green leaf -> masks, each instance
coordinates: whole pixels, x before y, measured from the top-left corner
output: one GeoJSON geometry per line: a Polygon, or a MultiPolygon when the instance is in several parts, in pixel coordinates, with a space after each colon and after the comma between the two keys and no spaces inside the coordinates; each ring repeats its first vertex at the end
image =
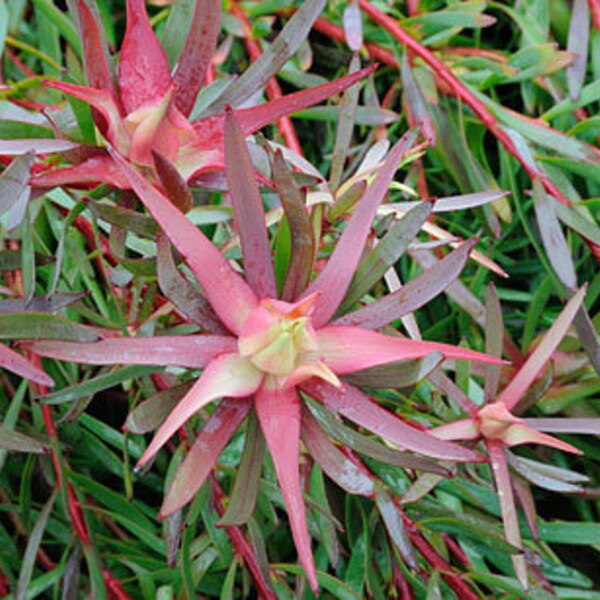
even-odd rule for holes
{"type": "Polygon", "coordinates": [[[254,511],[258,495],[259,485],[266,447],[264,437],[259,427],[255,412],[253,410],[248,419],[245,441],[240,464],[238,468],[229,504],[225,513],[219,522],[219,526],[226,526],[241,525],[248,522],[254,511]]]}
{"type": "Polygon", "coordinates": [[[56,487],[48,500],[40,512],[35,525],[29,537],[22,561],[19,577],[18,586],[15,594],[16,600],[21,600],[26,597],[26,593],[29,587],[35,563],[37,553],[41,543],[46,527],[48,520],[58,494],[58,487],[56,487]]]}
{"type": "Polygon", "coordinates": [[[71,402],[97,393],[130,380],[135,379],[143,375],[160,371],[164,368],[160,366],[139,366],[135,365],[121,368],[116,368],[109,372],[78,383],[48,395],[44,396],[41,400],[44,404],[59,404],[67,402],[71,402]]]}
{"type": "Polygon", "coordinates": [[[0,314],[0,339],[57,339],[81,342],[92,342],[98,340],[98,335],[91,330],[59,315],[31,312],[21,312],[0,314]]]}
{"type": "Polygon", "coordinates": [[[572,545],[596,545],[600,544],[600,524],[589,522],[576,522],[555,521],[551,522],[539,522],[539,534],[541,540],[551,543],[560,543],[572,545]]]}

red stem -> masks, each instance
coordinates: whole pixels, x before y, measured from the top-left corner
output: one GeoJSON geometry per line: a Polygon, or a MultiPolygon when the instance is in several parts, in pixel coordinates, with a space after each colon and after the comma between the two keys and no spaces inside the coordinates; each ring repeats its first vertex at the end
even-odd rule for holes
{"type": "MultiPolygon", "coordinates": [[[[259,566],[253,550],[240,527],[232,526],[225,529],[235,549],[236,553],[242,557],[257,587],[258,594],[261,599],[273,600],[277,600],[277,598],[263,574],[259,566]]],[[[220,517],[224,516],[225,510],[223,504],[225,495],[212,473],[210,479],[215,502],[216,509],[220,517]]]]}
{"type": "Polygon", "coordinates": [[[104,568],[102,571],[103,578],[108,591],[111,597],[117,600],[131,600],[131,596],[124,591],[120,583],[108,569],[104,568]]]}

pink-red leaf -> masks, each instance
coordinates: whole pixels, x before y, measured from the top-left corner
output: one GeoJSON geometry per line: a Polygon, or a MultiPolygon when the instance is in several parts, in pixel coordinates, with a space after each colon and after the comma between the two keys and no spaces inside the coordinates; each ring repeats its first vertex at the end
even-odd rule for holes
{"type": "Polygon", "coordinates": [[[204,82],[216,44],[220,30],[221,12],[221,0],[197,0],[192,18],[188,35],[177,66],[173,74],[173,78],[177,86],[175,94],[175,105],[185,116],[189,116],[192,110],[199,92],[204,82]]]}
{"type": "Polygon", "coordinates": [[[54,381],[44,372],[32,364],[22,356],[13,350],[0,343],[0,367],[8,370],[24,378],[42,385],[50,386],[54,386],[54,381]]]}
{"type": "Polygon", "coordinates": [[[257,183],[254,176],[254,170],[244,137],[239,126],[234,112],[227,106],[225,120],[225,151],[226,173],[231,201],[234,209],[235,223],[239,234],[246,276],[248,282],[258,297],[275,297],[277,293],[263,206],[257,183]]]}
{"type": "Polygon", "coordinates": [[[156,173],[167,196],[175,206],[185,214],[193,207],[193,197],[186,181],[182,178],[174,164],[162,153],[155,150],[151,150],[156,173]]]}
{"type": "MultiPolygon", "coordinates": [[[[511,544],[520,549],[522,545],[520,532],[512,485],[504,448],[500,441],[488,440],[486,444],[499,499],[506,539],[511,544]]],[[[523,554],[512,556],[513,565],[517,576],[522,586],[526,589],[528,584],[526,566],[523,554]]]]}
{"type": "Polygon", "coordinates": [[[31,184],[36,187],[44,187],[49,188],[53,187],[93,183],[106,183],[120,189],[129,189],[131,185],[121,170],[110,157],[101,155],[93,157],[77,165],[53,170],[43,173],[38,174],[31,178],[31,184]]]}
{"type": "Polygon", "coordinates": [[[364,393],[350,385],[345,383],[342,390],[319,380],[314,379],[301,385],[309,395],[322,402],[332,410],[339,413],[361,426],[404,449],[444,460],[452,460],[470,462],[476,462],[481,461],[482,457],[469,449],[435,438],[427,432],[420,430],[404,421],[396,415],[386,410],[373,401],[364,393]]]}
{"type": "Polygon", "coordinates": [[[423,357],[433,352],[440,352],[447,358],[452,358],[460,360],[474,360],[484,362],[499,363],[500,359],[467,349],[446,344],[390,336],[377,332],[356,327],[334,326],[327,326],[317,331],[319,351],[327,366],[338,375],[342,375],[395,361],[405,360],[423,357]]]}
{"type": "MultiPolygon", "coordinates": [[[[502,310],[494,284],[490,282],[486,295],[486,321],[485,325],[486,339],[486,353],[491,356],[502,357],[504,331],[502,310]]],[[[497,393],[500,375],[500,365],[486,365],[485,390],[485,398],[487,402],[493,402],[497,393]]]]}
{"type": "Polygon", "coordinates": [[[504,403],[509,411],[513,410],[549,359],[566,333],[584,298],[586,289],[584,285],[570,300],[543,339],[498,397],[497,400],[504,403]]]}
{"type": "Polygon", "coordinates": [[[150,460],[179,428],[192,416],[202,408],[211,402],[222,397],[242,398],[252,395],[261,383],[262,374],[247,361],[234,354],[222,354],[209,363],[200,378],[172,412],[160,428],[139,461],[138,466],[142,466],[150,460]]]}
{"type": "Polygon", "coordinates": [[[255,132],[270,123],[281,117],[321,102],[334,95],[343,91],[371,73],[376,69],[378,65],[372,65],[364,69],[324,84],[287,95],[253,107],[236,111],[236,116],[244,134],[248,135],[255,132]]]}
{"type": "Polygon", "coordinates": [[[443,291],[456,280],[465,265],[469,254],[478,240],[474,239],[465,242],[450,254],[420,275],[396,291],[336,320],[335,325],[354,325],[370,329],[377,329],[418,309],[443,291]]]}
{"type": "Polygon", "coordinates": [[[251,403],[249,399],[228,399],[222,401],[200,431],[192,447],[181,465],[176,472],[160,511],[160,516],[164,517],[170,515],[181,508],[190,501],[199,490],[216,464],[221,453],[250,411],[251,403]]]}
{"type": "Polygon", "coordinates": [[[294,388],[286,390],[259,390],[255,397],[255,407],[261,428],[270,451],[286,506],[294,540],[301,563],[313,592],[318,593],[316,573],[306,521],[306,516],[300,483],[299,460],[301,416],[299,398],[294,388]]]}
{"type": "Polygon", "coordinates": [[[221,252],[197,228],[139,173],[130,166],[125,159],[113,151],[114,158],[140,199],[160,225],[183,256],[202,287],[210,303],[222,321],[231,331],[238,333],[251,309],[257,305],[257,299],[249,286],[232,268],[221,252]]]}
{"type": "Polygon", "coordinates": [[[118,81],[121,96],[126,113],[131,113],[145,104],[155,100],[166,93],[171,83],[171,77],[167,57],[150,24],[146,11],[144,0],[127,0],[127,26],[120,53],[118,81]]]}
{"type": "Polygon", "coordinates": [[[115,87],[105,52],[107,45],[102,41],[106,42],[100,24],[85,0],[77,0],[77,7],[81,29],[84,55],[84,60],[87,82],[90,87],[108,91],[117,105],[119,105],[119,99],[116,93],[115,87]]]}
{"type": "Polygon", "coordinates": [[[322,294],[316,307],[313,317],[313,322],[316,327],[320,327],[330,319],[337,309],[346,292],[362,253],[367,236],[369,232],[378,207],[386,194],[396,172],[400,161],[410,147],[415,137],[413,132],[407,132],[390,152],[375,180],[367,190],[350,219],[333,253],[324,269],[306,291],[305,296],[316,292],[322,294]]]}
{"type": "Polygon", "coordinates": [[[290,229],[291,247],[289,264],[281,295],[282,300],[291,301],[296,299],[309,283],[313,268],[316,252],[315,236],[306,206],[304,193],[297,188],[293,180],[292,172],[286,165],[282,153],[278,151],[274,154],[272,168],[274,181],[290,229]]]}
{"type": "Polygon", "coordinates": [[[107,339],[92,343],[82,343],[51,340],[39,340],[28,343],[27,347],[39,355],[56,359],[86,364],[106,365],[121,364],[171,365],[192,368],[204,368],[213,357],[225,353],[235,352],[237,345],[235,338],[227,336],[211,335],[184,335],[180,336],[169,336],[107,339]]]}
{"type": "Polygon", "coordinates": [[[525,418],[524,421],[528,426],[541,431],[556,433],[574,433],[581,434],[600,435],[600,418],[525,418]]]}

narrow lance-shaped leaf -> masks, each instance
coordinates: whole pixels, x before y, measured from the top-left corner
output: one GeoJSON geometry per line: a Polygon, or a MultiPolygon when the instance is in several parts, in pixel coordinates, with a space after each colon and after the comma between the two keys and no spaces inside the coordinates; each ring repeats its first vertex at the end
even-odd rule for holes
{"type": "MultiPolygon", "coordinates": [[[[521,549],[522,545],[512,485],[504,448],[501,442],[489,439],[486,444],[499,499],[506,539],[511,544],[521,549]]],[[[517,577],[524,588],[528,587],[526,563],[523,554],[512,556],[513,564],[517,577]]]]}
{"type": "Polygon", "coordinates": [[[226,331],[208,302],[176,268],[170,248],[169,240],[163,236],[159,236],[157,243],[157,272],[159,285],[162,291],[181,313],[198,324],[207,332],[222,334],[226,331]]]}
{"type": "Polygon", "coordinates": [[[343,489],[349,493],[371,497],[374,493],[373,481],[339,449],[335,446],[321,429],[309,410],[305,409],[302,412],[302,438],[309,452],[321,467],[325,473],[343,489]]]}
{"type": "Polygon", "coordinates": [[[236,110],[236,117],[245,136],[253,133],[279,118],[301,109],[321,102],[341,92],[376,70],[377,65],[371,65],[361,70],[324,84],[290,94],[250,108],[236,110]]]}
{"type": "Polygon", "coordinates": [[[27,204],[30,194],[29,177],[31,167],[33,163],[33,154],[26,154],[23,156],[18,156],[12,160],[11,164],[4,170],[0,176],[0,216],[9,210],[9,229],[13,229],[21,223],[26,211],[27,204]]]}
{"type": "Polygon", "coordinates": [[[566,207],[553,198],[552,202],[554,210],[559,219],[566,225],[581,235],[595,244],[600,246],[600,227],[581,214],[576,207],[566,207]]]}
{"type": "Polygon", "coordinates": [[[590,317],[584,305],[582,305],[574,318],[574,323],[579,340],[587,354],[588,358],[598,374],[600,375],[600,339],[593,322],[590,317]]]}
{"type": "Polygon", "coordinates": [[[346,296],[339,309],[342,314],[369,291],[400,258],[418,233],[421,227],[431,212],[433,203],[426,201],[418,204],[413,208],[400,220],[394,224],[367,258],[361,262],[349,287],[346,296]]]}
{"type": "Polygon", "coordinates": [[[247,361],[236,354],[221,354],[211,362],[207,366],[200,378],[172,412],[157,433],[139,461],[137,467],[141,467],[148,462],[186,421],[203,407],[217,399],[223,397],[242,398],[252,395],[261,383],[262,374],[247,361]]]}
{"type": "Polygon", "coordinates": [[[340,420],[333,416],[329,410],[319,403],[308,399],[308,405],[323,431],[333,438],[354,451],[384,463],[405,468],[416,469],[445,476],[452,476],[452,471],[438,462],[433,460],[391,448],[355,431],[351,428],[343,424],[340,420]]]}
{"type": "Polygon", "coordinates": [[[345,294],[361,255],[378,206],[382,201],[394,177],[400,161],[412,144],[415,136],[413,132],[407,132],[390,152],[383,166],[374,181],[368,189],[350,219],[331,257],[323,270],[307,289],[304,296],[317,292],[321,294],[313,316],[313,322],[316,327],[320,327],[330,319],[337,309],[345,294]]]}
{"type": "Polygon", "coordinates": [[[575,53],[575,58],[571,64],[567,67],[567,81],[569,92],[569,96],[575,102],[579,97],[586,73],[588,60],[589,36],[590,29],[589,22],[589,6],[587,0],[574,0],[571,15],[567,45],[567,51],[575,53]]]}
{"type": "Polygon", "coordinates": [[[518,372],[498,397],[497,401],[505,404],[509,411],[513,410],[518,404],[527,390],[551,356],[566,333],[575,315],[581,306],[587,286],[583,286],[570,300],[543,339],[521,367],[518,372]]]}
{"type": "MultiPolygon", "coordinates": [[[[355,114],[358,103],[359,95],[359,85],[358,83],[345,90],[343,95],[340,107],[340,112],[337,127],[332,160],[329,182],[331,190],[336,191],[342,179],[344,166],[349,152],[354,126],[355,114]]],[[[356,53],[352,58],[349,68],[350,73],[357,72],[360,68],[360,58],[356,53]]]]}
{"type": "Polygon", "coordinates": [[[472,360],[495,364],[502,363],[500,359],[468,349],[441,343],[424,341],[391,336],[367,329],[341,326],[327,326],[317,331],[320,354],[327,365],[333,372],[339,375],[344,375],[372,367],[402,360],[421,358],[433,352],[440,352],[447,358],[453,358],[459,360],[472,360]]]}
{"type": "Polygon", "coordinates": [[[325,0],[306,0],[288,22],[271,45],[267,49],[245,72],[235,83],[228,87],[224,93],[211,107],[211,114],[221,111],[228,104],[237,107],[259,90],[263,88],[271,77],[275,75],[294,53],[306,38],[314,22],[325,7],[325,0]]]}
{"type": "Polygon", "coordinates": [[[216,44],[220,30],[221,14],[221,0],[197,0],[191,21],[188,35],[178,63],[173,75],[173,79],[177,86],[175,94],[175,105],[185,116],[189,116],[191,112],[198,94],[204,82],[216,44]]]}
{"type": "Polygon", "coordinates": [[[225,116],[225,153],[226,173],[231,201],[234,208],[235,223],[239,233],[247,281],[259,297],[275,297],[277,293],[263,206],[246,143],[233,111],[227,106],[225,116]]]}
{"type": "Polygon", "coordinates": [[[98,335],[91,330],[61,316],[30,312],[20,312],[18,313],[0,315],[0,339],[33,339],[44,338],[70,340],[85,342],[98,340],[98,335]]]}
{"type": "Polygon", "coordinates": [[[270,391],[262,389],[255,396],[255,407],[260,425],[265,437],[275,468],[289,518],[293,536],[301,564],[304,568],[310,586],[314,593],[318,594],[318,587],[315,568],[306,521],[306,513],[300,483],[299,461],[301,416],[299,399],[295,389],[270,391]]]}
{"type": "Polygon", "coordinates": [[[110,58],[108,54],[108,46],[101,23],[95,16],[86,0],[77,0],[77,9],[79,16],[84,55],[84,62],[88,85],[93,88],[105,90],[111,94],[115,103],[119,105],[119,100],[110,66],[110,58]]]}
{"type": "MultiPolygon", "coordinates": [[[[499,300],[493,283],[490,283],[486,296],[486,321],[485,325],[486,341],[486,354],[498,357],[502,356],[504,330],[502,312],[499,300]]],[[[500,375],[500,365],[486,365],[485,390],[485,397],[487,402],[493,402],[497,393],[500,375]]]]}
{"type": "Polygon", "coordinates": [[[14,597],[18,600],[23,600],[28,596],[27,592],[30,588],[31,580],[34,570],[36,559],[48,521],[58,494],[59,486],[56,486],[48,500],[38,514],[37,519],[29,537],[25,551],[22,557],[21,565],[17,587],[14,597]]]}
{"type": "Polygon", "coordinates": [[[155,393],[139,404],[128,414],[125,424],[123,426],[124,431],[137,434],[144,434],[156,430],[164,421],[193,385],[193,381],[189,381],[182,384],[173,386],[167,389],[155,393]]]}
{"type": "Polygon", "coordinates": [[[221,453],[250,411],[251,405],[249,399],[225,399],[219,405],[203,426],[194,443],[183,462],[176,472],[160,511],[161,517],[171,515],[190,501],[200,489],[215,466],[221,453]]]}
{"type": "Polygon", "coordinates": [[[155,100],[166,93],[171,83],[171,77],[168,62],[162,46],[154,34],[147,15],[144,0],[127,0],[127,26],[121,49],[119,65],[118,81],[120,93],[126,113],[131,113],[146,103],[155,100]]]}
{"type": "Polygon", "coordinates": [[[575,289],[577,285],[574,265],[571,256],[571,252],[560,227],[559,221],[554,212],[553,208],[539,179],[533,181],[534,204],[538,227],[543,244],[551,264],[563,284],[571,291],[575,289]]]}
{"type": "MultiPolygon", "coordinates": [[[[512,468],[528,481],[539,487],[560,493],[576,493],[580,492],[585,488],[561,477],[562,473],[559,471],[555,472],[560,478],[551,476],[552,471],[547,471],[543,467],[548,466],[541,463],[510,454],[507,450],[507,457],[512,468]]],[[[575,481],[589,481],[585,477],[575,481]]],[[[560,469],[566,473],[570,471],[560,469]]],[[[556,467],[550,466],[556,469],[556,467]]]]}
{"type": "Polygon", "coordinates": [[[457,249],[440,261],[436,262],[421,275],[410,281],[401,288],[353,312],[346,314],[335,321],[334,325],[349,325],[372,329],[378,329],[403,316],[413,312],[444,291],[457,279],[465,265],[469,255],[477,240],[471,240],[464,243],[457,249]]]}
{"type": "Polygon", "coordinates": [[[255,412],[252,412],[248,420],[245,442],[231,495],[229,504],[225,513],[219,522],[219,526],[226,526],[241,525],[249,521],[255,508],[259,490],[260,477],[264,460],[265,444],[264,437],[259,427],[255,412]]]}
{"type": "Polygon", "coordinates": [[[435,369],[439,366],[445,357],[439,352],[433,352],[422,359],[403,361],[375,367],[353,373],[345,376],[345,379],[355,385],[379,388],[391,387],[394,388],[405,388],[415,385],[426,377],[435,369]]]}
{"type": "MultiPolygon", "coordinates": [[[[0,300],[0,314],[29,312],[38,313],[53,313],[80,300],[86,296],[87,292],[66,292],[64,293],[58,293],[47,296],[35,296],[28,302],[21,298],[17,299],[0,300]]],[[[36,264],[39,264],[38,257],[36,257],[36,264]]],[[[12,268],[20,268],[16,266],[12,268]]]]}
{"type": "Polygon", "coordinates": [[[22,356],[3,344],[0,344],[0,367],[8,370],[27,379],[46,386],[54,386],[54,381],[44,372],[32,364],[22,356]]]}
{"type": "Polygon", "coordinates": [[[42,356],[85,364],[108,365],[118,364],[141,365],[169,365],[193,368],[204,368],[212,358],[218,354],[235,351],[237,347],[236,339],[230,336],[210,335],[183,335],[179,336],[168,336],[125,338],[113,338],[87,344],[63,341],[37,340],[23,345],[42,356]]]}
{"type": "MultiPolygon", "coordinates": [[[[432,209],[434,213],[439,213],[474,208],[485,205],[503,198],[509,194],[509,192],[500,190],[485,190],[487,191],[437,198],[432,209]]],[[[423,203],[422,199],[415,201],[405,201],[386,204],[379,208],[379,214],[393,213],[402,215],[411,209],[423,203]]]]}
{"type": "Polygon", "coordinates": [[[314,379],[300,386],[311,396],[322,402],[332,410],[338,412],[355,423],[396,444],[401,448],[444,460],[455,460],[469,462],[477,462],[481,460],[481,456],[470,450],[435,438],[426,432],[406,423],[396,415],[384,409],[359,390],[348,384],[344,384],[343,389],[338,389],[329,384],[314,379]]]}
{"type": "Polygon", "coordinates": [[[179,210],[184,214],[192,208],[193,204],[193,198],[186,181],[182,178],[177,169],[163,154],[153,149],[152,155],[156,172],[166,195],[179,210]]]}
{"type": "Polygon", "coordinates": [[[418,563],[407,531],[405,527],[400,513],[400,509],[394,503],[390,495],[381,486],[377,486],[377,491],[375,501],[380,515],[391,539],[397,547],[400,554],[410,568],[414,570],[418,570],[418,563]]]}
{"type": "Polygon", "coordinates": [[[409,61],[408,51],[405,50],[403,54],[402,67],[401,71],[402,85],[404,90],[406,106],[412,117],[414,123],[420,125],[423,136],[429,144],[435,145],[436,132],[423,95],[414,77],[409,61]]]}
{"type": "Polygon", "coordinates": [[[291,254],[287,273],[284,283],[281,296],[283,300],[290,301],[298,297],[309,284],[316,253],[316,246],[314,233],[306,207],[304,194],[297,188],[293,180],[292,173],[287,167],[281,153],[277,151],[273,156],[273,179],[290,229],[291,241],[291,254]]]}
{"type": "Polygon", "coordinates": [[[183,255],[206,294],[207,298],[223,322],[231,331],[238,333],[249,312],[257,303],[256,297],[249,286],[232,268],[221,252],[179,211],[155,188],[139,173],[130,166],[120,155],[113,151],[114,158],[140,199],[159,223],[174,245],[183,255]]]}
{"type": "Polygon", "coordinates": [[[344,11],[343,18],[344,30],[347,46],[354,52],[358,52],[361,50],[363,43],[363,34],[360,9],[357,2],[353,0],[348,5],[344,11]]]}

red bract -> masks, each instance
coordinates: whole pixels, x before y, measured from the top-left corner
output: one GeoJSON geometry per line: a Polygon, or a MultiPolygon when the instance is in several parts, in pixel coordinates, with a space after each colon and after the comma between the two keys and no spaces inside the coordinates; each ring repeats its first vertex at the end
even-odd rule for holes
{"type": "MultiPolygon", "coordinates": [[[[171,75],[165,53],[150,25],[143,0],[127,0],[127,27],[121,49],[116,86],[113,81],[102,46],[99,27],[85,0],[77,0],[82,31],[88,87],[62,82],[47,81],[47,85],[86,102],[93,108],[94,121],[107,142],[132,163],[141,168],[156,182],[160,182],[160,175],[155,169],[156,153],[173,165],[184,180],[189,181],[207,172],[223,170],[225,165],[223,148],[224,114],[220,113],[192,122],[188,120],[208,67],[219,29],[218,17],[220,2],[198,3],[191,29],[179,64],[171,75]],[[197,39],[203,4],[209,4],[213,12],[211,26],[201,39],[197,39]]],[[[332,82],[302,91],[238,112],[238,120],[245,136],[253,133],[284,115],[322,101],[344,90],[374,70],[375,65],[332,82]]],[[[104,182],[122,189],[130,188],[129,179],[104,150],[94,149],[93,155],[76,165],[42,174],[32,179],[34,185],[43,187],[98,182],[104,182]]]]}
{"type": "MultiPolygon", "coordinates": [[[[481,457],[472,451],[434,437],[388,412],[343,378],[346,374],[398,361],[419,358],[436,351],[449,358],[497,363],[502,361],[477,352],[440,343],[410,340],[383,334],[361,326],[358,310],[351,327],[330,322],[343,300],[359,262],[378,207],[392,182],[398,165],[410,145],[406,136],[395,146],[355,210],[327,264],[311,284],[288,302],[278,299],[263,212],[243,138],[232,111],[226,113],[226,147],[240,159],[227,170],[230,190],[236,190],[233,205],[239,230],[246,281],[232,267],[225,256],[178,210],[119,153],[112,155],[127,181],[182,255],[228,333],[224,335],[163,336],[132,339],[108,339],[95,344],[80,344],[40,341],[30,344],[37,353],[55,358],[100,364],[115,362],[125,363],[174,364],[204,369],[202,375],[166,419],[137,465],[146,465],[186,421],[209,403],[222,399],[199,434],[191,450],[176,473],[161,510],[163,516],[176,511],[192,499],[214,467],[223,448],[253,408],[271,454],[289,516],[294,541],[312,589],[317,589],[316,573],[311,552],[299,473],[300,438],[307,418],[301,417],[304,393],[402,448],[443,460],[476,461],[481,457]]],[[[386,324],[399,316],[388,309],[386,324]]],[[[308,436],[313,441],[316,433],[312,429],[308,436]]],[[[345,486],[342,475],[336,481],[345,486]]]]}

